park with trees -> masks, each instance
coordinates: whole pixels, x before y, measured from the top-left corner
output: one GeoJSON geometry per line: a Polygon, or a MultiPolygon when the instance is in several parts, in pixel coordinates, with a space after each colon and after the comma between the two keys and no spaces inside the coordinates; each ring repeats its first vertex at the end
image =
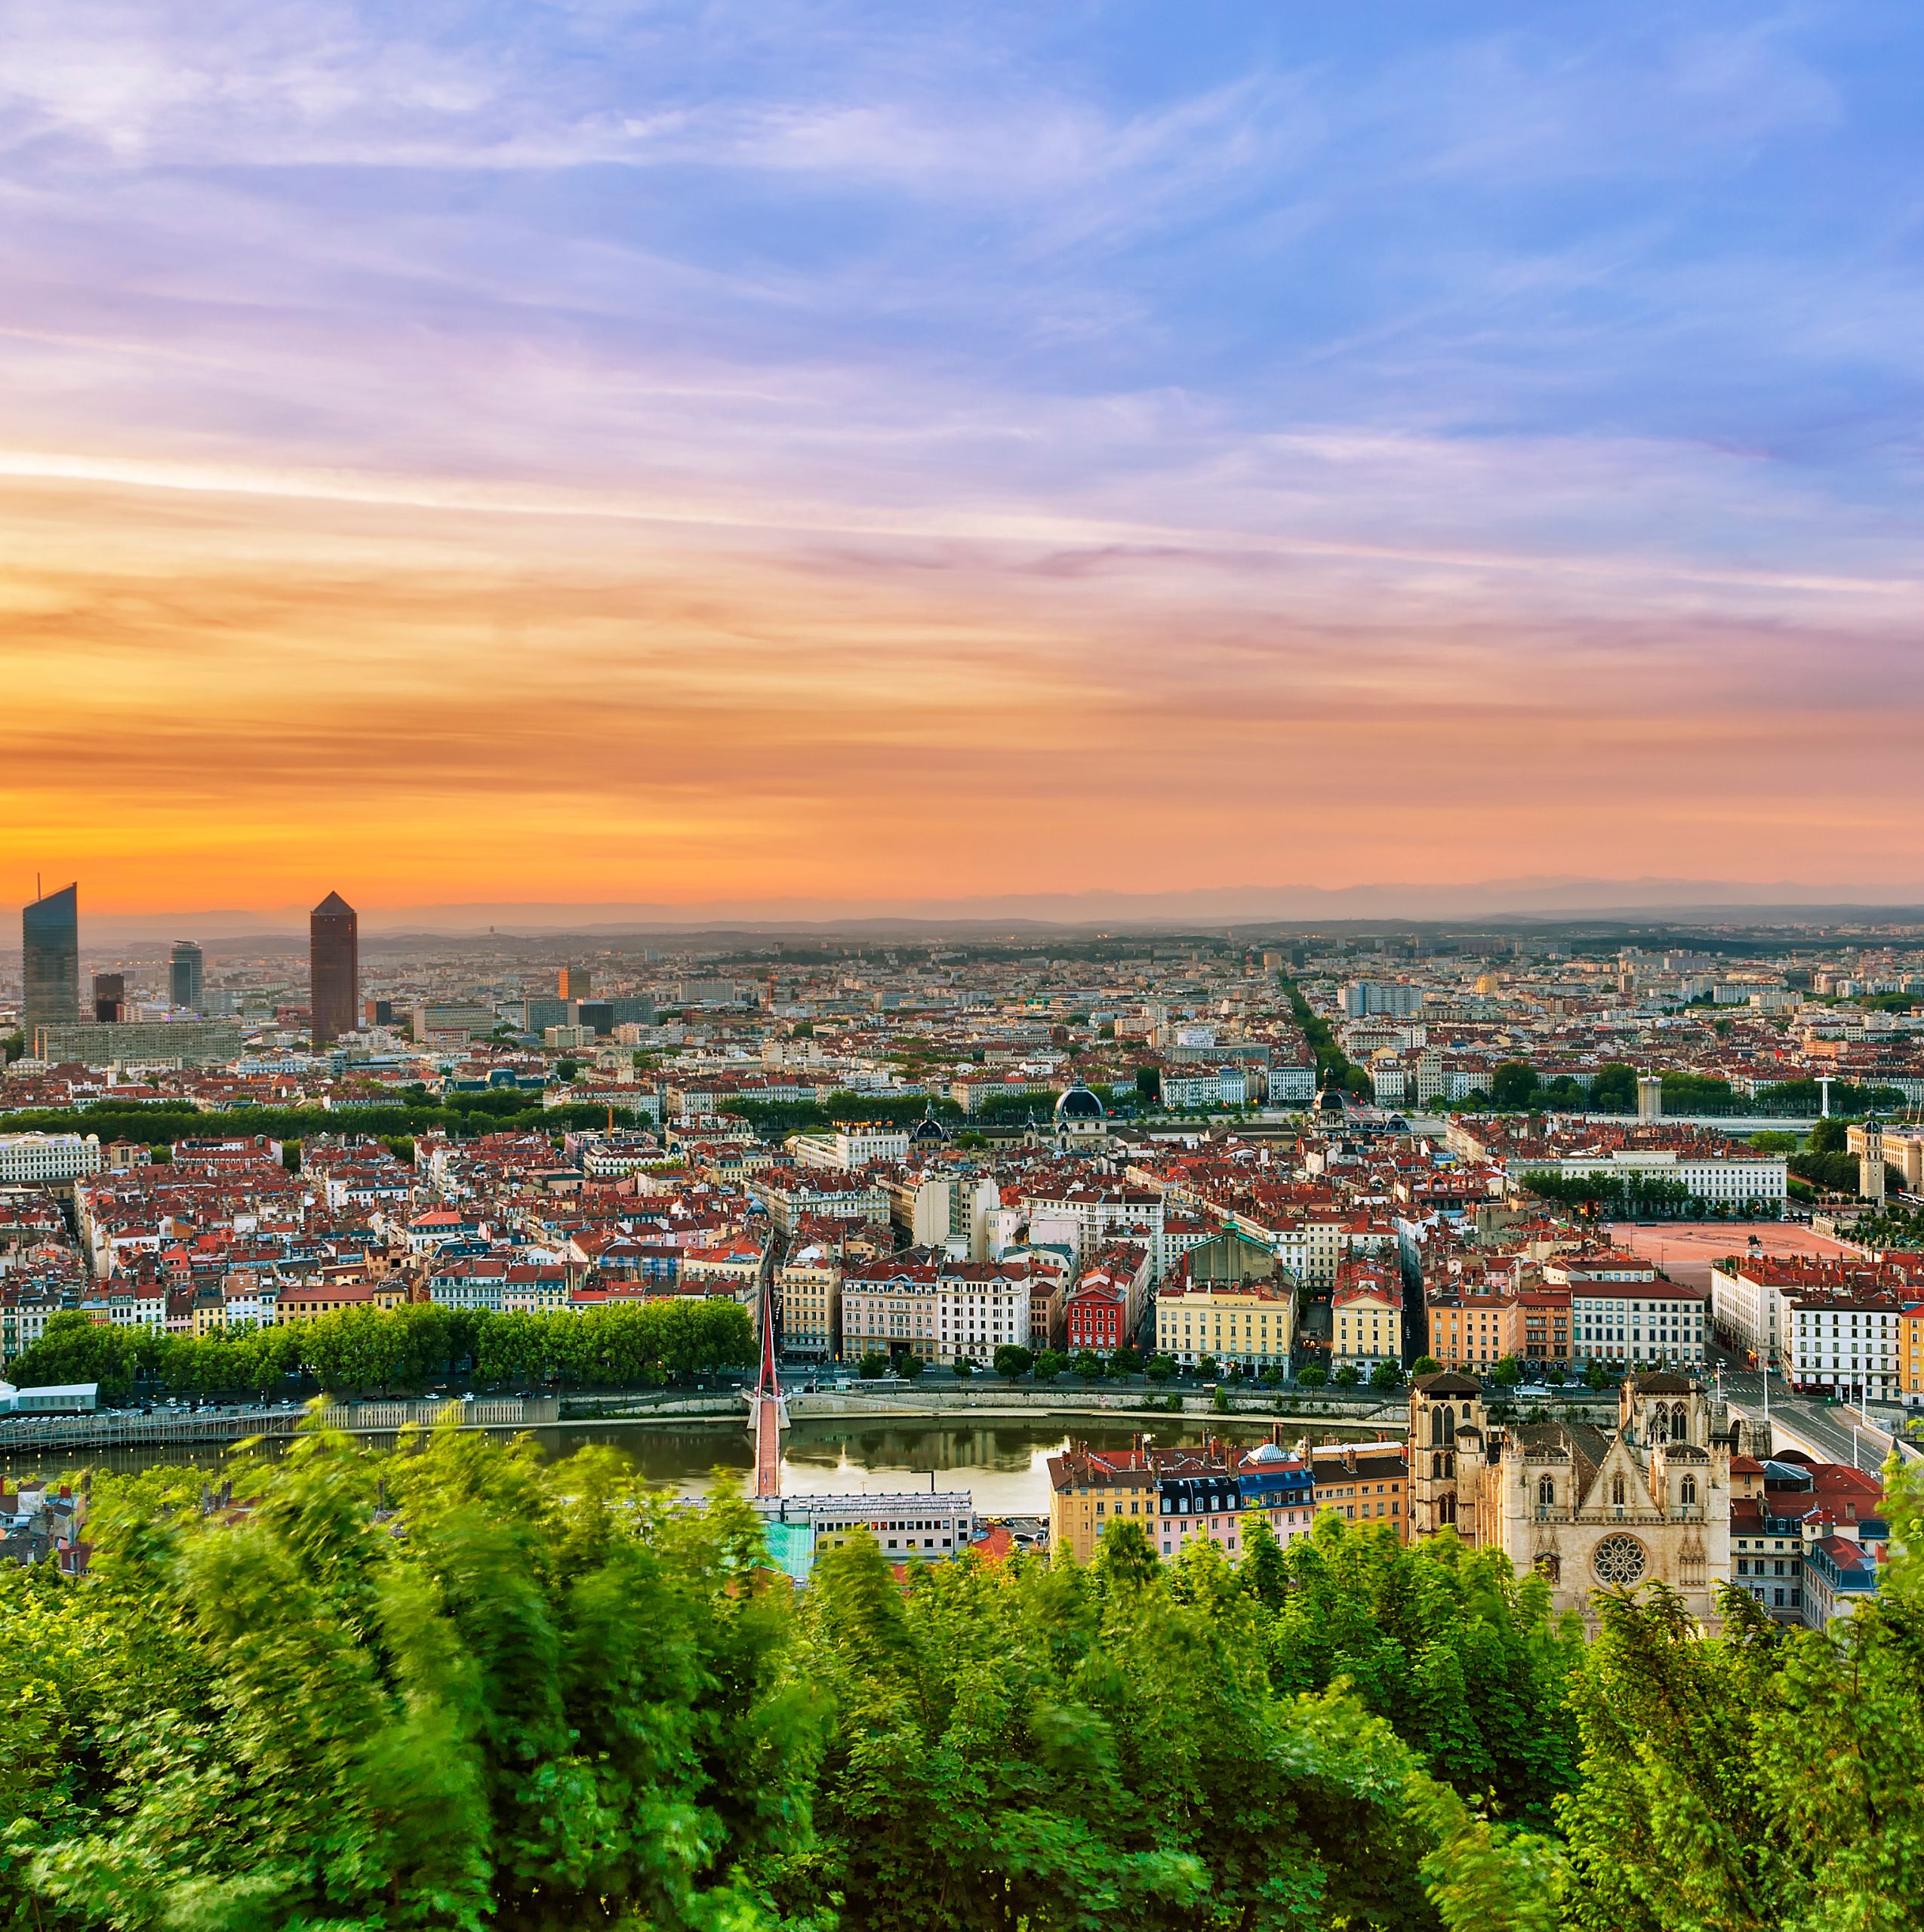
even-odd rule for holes
{"type": "Polygon", "coordinates": [[[14,1360],[8,1374],[21,1386],[94,1382],[109,1403],[141,1395],[157,1398],[291,1398],[322,1392],[338,1398],[417,1392],[454,1381],[485,1389],[649,1389],[754,1362],[757,1350],[748,1312],[731,1300],[662,1298],[590,1309],[491,1312],[413,1303],[387,1311],[368,1306],[271,1326],[242,1324],[197,1337],[97,1324],[79,1310],[54,1315],[41,1337],[14,1360]]]}

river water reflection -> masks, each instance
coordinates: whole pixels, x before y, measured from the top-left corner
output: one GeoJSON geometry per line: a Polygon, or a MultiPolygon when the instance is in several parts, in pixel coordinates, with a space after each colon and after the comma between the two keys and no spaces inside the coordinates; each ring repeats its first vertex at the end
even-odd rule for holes
{"type": "MultiPolygon", "coordinates": [[[[1128,1448],[1138,1432],[1076,1416],[1054,1422],[1016,1419],[954,1424],[925,1417],[889,1422],[817,1420],[799,1423],[784,1436],[783,1491],[791,1494],[961,1488],[971,1491],[977,1510],[987,1514],[1045,1515],[1049,1493],[1045,1463],[1073,1440],[1099,1448],[1128,1448]]],[[[704,1493],[717,1478],[743,1478],[753,1474],[753,1438],[743,1424],[719,1421],[676,1426],[562,1425],[530,1431],[545,1457],[562,1460],[590,1444],[605,1444],[632,1463],[646,1480],[686,1495],[704,1493]]],[[[129,1470],[168,1463],[216,1468],[223,1458],[221,1447],[211,1444],[185,1449],[113,1451],[88,1459],[73,1451],[0,1458],[8,1477],[64,1472],[91,1460],[94,1467],[129,1470]]],[[[1146,1432],[1160,1446],[1197,1445],[1211,1434],[1242,1446],[1266,1438],[1270,1426],[1256,1419],[1172,1420],[1146,1432]]],[[[1278,1432],[1285,1444],[1373,1439],[1374,1429],[1285,1423],[1278,1432]]]]}

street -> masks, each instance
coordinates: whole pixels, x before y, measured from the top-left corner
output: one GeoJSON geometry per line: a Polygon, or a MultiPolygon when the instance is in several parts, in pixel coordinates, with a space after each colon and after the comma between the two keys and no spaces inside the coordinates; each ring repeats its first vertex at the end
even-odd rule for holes
{"type": "MultiPolygon", "coordinates": [[[[1769,1409],[1775,1447],[1796,1446],[1784,1442],[1784,1432],[1793,1430],[1812,1453],[1831,1462],[1873,1470],[1881,1466],[1885,1451],[1880,1438],[1862,1434],[1861,1413],[1858,1408],[1830,1405],[1797,1395],[1780,1376],[1770,1378],[1769,1409]]],[[[1726,1366],[1722,1374],[1722,1392],[1750,1416],[1762,1419],[1764,1377],[1755,1370],[1733,1371],[1726,1366]]],[[[1873,1426],[1882,1426],[1881,1419],[1873,1412],[1873,1426]]]]}

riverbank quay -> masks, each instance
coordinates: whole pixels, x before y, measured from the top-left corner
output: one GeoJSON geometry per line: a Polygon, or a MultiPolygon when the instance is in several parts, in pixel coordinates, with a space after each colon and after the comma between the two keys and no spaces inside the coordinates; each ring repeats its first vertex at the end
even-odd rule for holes
{"type": "MultiPolygon", "coordinates": [[[[987,1385],[931,1388],[908,1381],[882,1381],[794,1392],[786,1398],[791,1422],[1019,1421],[1071,1426],[1079,1420],[1151,1429],[1176,1418],[1219,1422],[1236,1427],[1349,1428],[1398,1435],[1408,1431],[1408,1398],[1398,1393],[1242,1390],[1223,1384],[1221,1402],[1214,1389],[1041,1389],[987,1385]]],[[[643,1426],[748,1420],[740,1392],[731,1389],[356,1401],[328,1404],[317,1411],[324,1426],[372,1438],[448,1423],[460,1429],[510,1431],[567,1425],[643,1426]]],[[[314,1411],[302,1404],[143,1411],[128,1410],[0,1421],[0,1460],[14,1453],[195,1445],[293,1435],[314,1411]]],[[[1614,1413],[1614,1397],[1559,1396],[1554,1402],[1517,1403],[1519,1414],[1607,1423],[1614,1413]]]]}
{"type": "Polygon", "coordinates": [[[517,1429],[553,1424],[561,1420],[558,1398],[551,1395],[338,1403],[323,1405],[317,1412],[307,1404],[209,1405],[192,1410],[99,1411],[88,1415],[23,1417],[0,1421],[0,1458],[15,1452],[186,1446],[292,1435],[316,1413],[323,1426],[362,1435],[392,1435],[407,1429],[436,1426],[448,1422],[466,1429],[517,1429]]]}

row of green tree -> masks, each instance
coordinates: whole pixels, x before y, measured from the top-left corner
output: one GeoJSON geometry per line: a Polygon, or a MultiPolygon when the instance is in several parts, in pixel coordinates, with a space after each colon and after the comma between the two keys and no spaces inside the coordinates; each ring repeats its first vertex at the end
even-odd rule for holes
{"type": "MultiPolygon", "coordinates": [[[[1787,1173],[1809,1183],[1814,1189],[1857,1195],[1861,1181],[1860,1157],[1849,1152],[1803,1152],[1792,1155],[1787,1161],[1787,1173]]],[[[1886,1190],[1889,1195],[1901,1192],[1907,1185],[1902,1171],[1887,1164],[1885,1169],[1886,1190]]]]}
{"type": "Polygon", "coordinates": [[[1701,1214],[1706,1204],[1683,1182],[1636,1172],[1569,1174],[1532,1169],[1519,1174],[1519,1185],[1540,1198],[1594,1214],[1607,1214],[1630,1219],[1661,1219],[1701,1214]]]}
{"type": "MultiPolygon", "coordinates": [[[[1494,1069],[1488,1091],[1478,1089],[1453,1105],[1461,1111],[1634,1112],[1637,1106],[1636,1071],[1627,1063],[1611,1063],[1597,1069],[1587,1088],[1569,1075],[1560,1075],[1545,1083],[1527,1063],[1510,1060],[1494,1069]]],[[[1670,1069],[1661,1073],[1662,1103],[1667,1115],[1778,1114],[1793,1116],[1818,1110],[1821,1091],[1814,1081],[1786,1083],[1754,1098],[1735,1094],[1725,1079],[1670,1069]]],[[[1903,1093],[1894,1088],[1834,1085],[1830,1094],[1832,1106],[1846,1113],[1902,1105],[1903,1093]]]]}
{"type": "Polygon", "coordinates": [[[1367,1069],[1348,1060],[1328,1022],[1314,1011],[1296,983],[1287,973],[1279,971],[1278,980],[1292,1015],[1314,1054],[1319,1084],[1326,1082],[1332,1072],[1344,1090],[1360,1098],[1367,1098],[1374,1093],[1374,1083],[1367,1069]]]}
{"type": "Polygon", "coordinates": [[[1323,1518],[1284,1549],[1258,1524],[1237,1566],[1206,1539],[1165,1561],[1136,1521],[1112,1524],[1089,1567],[1033,1557],[933,1564],[900,1583],[869,1535],[823,1553],[802,1592],[771,1570],[756,1515],[729,1494],[693,1510],[654,1498],[610,1450],[545,1465],[534,1452],[442,1430],[420,1453],[374,1454],[316,1432],[274,1463],[239,1463],[217,1498],[197,1471],[161,1470],[95,1484],[91,1577],[0,1565],[11,1694],[0,1706],[0,1925],[205,1932],[549,1932],[598,1925],[686,1932],[1897,1932],[1915,1927],[1924,1847],[1924,1598],[1917,1484],[1895,1478],[1890,1514],[1903,1547],[1882,1593],[1830,1637],[1773,1627],[1744,1595],[1727,1597],[1722,1635],[1704,1638],[1661,1589],[1603,1599],[1594,1644],[1497,1553],[1323,1518]]]}
{"type": "Polygon", "coordinates": [[[8,1375],[20,1386],[94,1382],[109,1403],[140,1393],[160,1397],[246,1396],[262,1398],[324,1392],[338,1396],[417,1392],[457,1380],[485,1389],[646,1389],[756,1360],[753,1324],[740,1305],[721,1300],[663,1299],[586,1310],[499,1312],[412,1303],[387,1311],[367,1306],[276,1325],[242,1324],[195,1336],[97,1324],[77,1310],[54,1315],[40,1338],[14,1360],[8,1375]]]}
{"type": "MultiPolygon", "coordinates": [[[[98,1101],[76,1109],[36,1109],[0,1113],[0,1132],[79,1132],[98,1135],[103,1142],[123,1141],[163,1149],[180,1140],[250,1136],[295,1142],[320,1135],[400,1137],[438,1132],[461,1140],[503,1131],[549,1133],[604,1125],[610,1111],[599,1104],[575,1103],[545,1109],[524,1095],[453,1095],[437,1102],[405,1100],[337,1109],[255,1107],[202,1112],[185,1103],[134,1106],[98,1101]]],[[[617,1125],[634,1125],[635,1112],[617,1107],[613,1111],[617,1125]]]]}

